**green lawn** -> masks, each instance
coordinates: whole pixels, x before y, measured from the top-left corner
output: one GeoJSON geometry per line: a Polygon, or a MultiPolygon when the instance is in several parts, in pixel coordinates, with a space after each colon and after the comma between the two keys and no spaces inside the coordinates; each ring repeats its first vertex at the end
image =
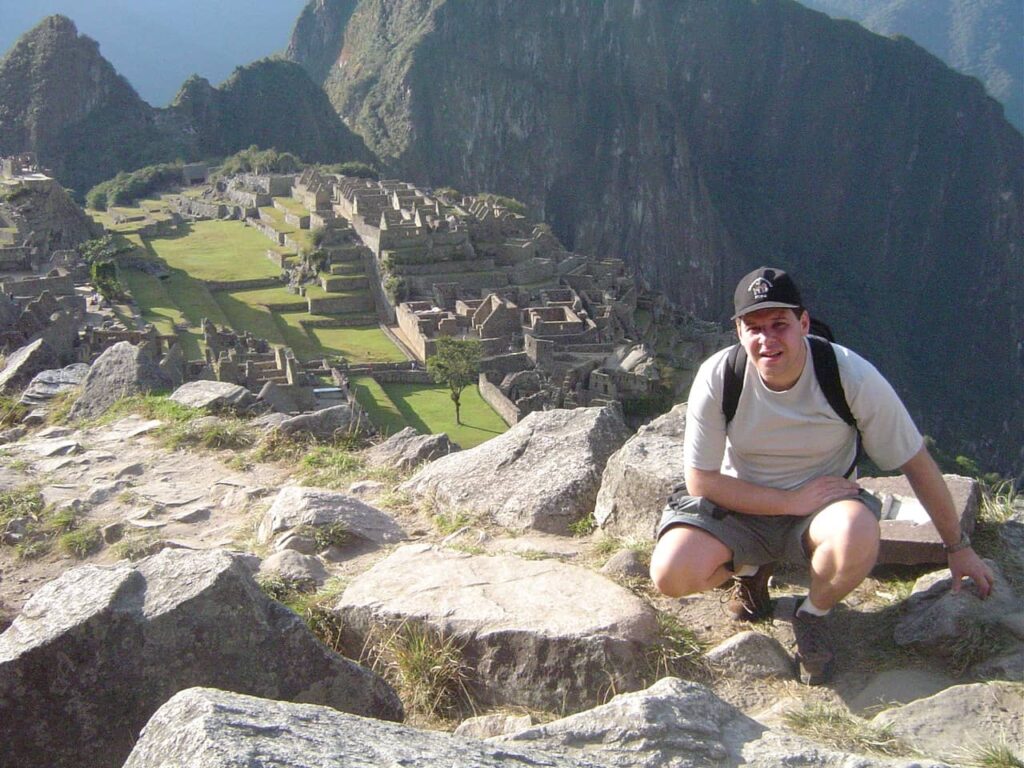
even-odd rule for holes
{"type": "Polygon", "coordinates": [[[279,268],[266,258],[267,238],[255,228],[247,227],[236,221],[198,221],[187,225],[186,232],[178,236],[159,238],[145,241],[147,249],[164,260],[169,267],[183,270],[195,279],[211,281],[233,281],[277,277],[280,272],[279,268]]]}
{"type": "Polygon", "coordinates": [[[463,448],[473,447],[506,431],[507,427],[502,419],[480,396],[476,386],[467,387],[461,394],[461,425],[456,424],[454,407],[447,387],[442,385],[423,385],[383,384],[383,388],[408,425],[425,434],[444,432],[463,448]]]}
{"type": "Polygon", "coordinates": [[[178,334],[182,349],[187,359],[197,359],[202,357],[200,340],[201,332],[198,328],[187,331],[178,331],[173,327],[177,323],[181,323],[187,319],[178,306],[168,294],[165,288],[165,282],[140,270],[124,269],[119,273],[140,308],[143,321],[152,323],[161,334],[178,334]]]}
{"type": "Polygon", "coordinates": [[[239,298],[237,293],[221,292],[215,292],[213,296],[227,318],[230,326],[237,330],[248,330],[256,337],[265,339],[270,343],[276,345],[285,345],[286,341],[272,313],[264,306],[254,305],[239,298]]]}
{"type": "Polygon", "coordinates": [[[310,211],[299,201],[291,197],[284,197],[283,196],[273,198],[276,203],[280,203],[288,212],[302,216],[309,215],[310,211]]]}
{"type": "Polygon", "coordinates": [[[309,334],[327,354],[343,355],[352,363],[375,362],[401,362],[407,359],[391,340],[377,325],[362,327],[328,328],[310,328],[309,334]]]}
{"type": "Polygon", "coordinates": [[[365,377],[355,377],[350,380],[350,386],[354,395],[359,403],[367,413],[372,423],[384,434],[390,436],[410,425],[381,386],[371,377],[365,377]]]}
{"type": "Polygon", "coordinates": [[[278,287],[246,290],[232,291],[231,295],[240,301],[251,306],[259,306],[283,304],[293,304],[297,306],[308,306],[305,298],[289,291],[283,284],[278,287]]]}
{"type": "Polygon", "coordinates": [[[198,324],[205,318],[220,326],[230,325],[227,317],[204,283],[193,279],[187,274],[180,270],[172,270],[169,277],[162,281],[169,297],[181,310],[184,315],[192,322],[198,324]]]}

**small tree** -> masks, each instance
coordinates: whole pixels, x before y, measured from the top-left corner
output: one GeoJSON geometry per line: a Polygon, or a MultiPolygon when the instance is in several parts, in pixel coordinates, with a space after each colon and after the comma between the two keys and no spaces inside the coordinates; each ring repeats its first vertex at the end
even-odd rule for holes
{"type": "Polygon", "coordinates": [[[446,336],[441,336],[436,341],[436,353],[427,359],[427,370],[436,382],[446,384],[450,390],[450,395],[455,407],[457,425],[461,424],[460,417],[460,396],[465,387],[476,382],[480,371],[481,347],[479,340],[473,339],[461,340],[446,336]]]}

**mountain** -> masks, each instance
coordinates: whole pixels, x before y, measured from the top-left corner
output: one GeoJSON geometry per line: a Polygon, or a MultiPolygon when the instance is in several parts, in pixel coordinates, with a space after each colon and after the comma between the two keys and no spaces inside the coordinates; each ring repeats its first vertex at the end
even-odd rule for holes
{"type": "Polygon", "coordinates": [[[877,34],[907,36],[957,70],[980,79],[990,94],[1004,104],[1007,118],[1020,130],[1024,131],[1024,0],[799,0],[805,5],[838,18],[853,19],[877,34]]]}
{"type": "Polygon", "coordinates": [[[156,110],[148,105],[100,54],[96,42],[78,34],[75,24],[65,17],[53,15],[22,36],[0,61],[0,155],[32,151],[66,185],[81,192],[121,171],[178,158],[189,160],[225,155],[254,144],[291,152],[312,163],[370,158],[362,142],[343,125],[319,86],[297,64],[279,59],[267,59],[239,68],[217,89],[198,76],[186,81],[171,107],[156,110]]]}
{"type": "Polygon", "coordinates": [[[292,24],[304,4],[304,0],[179,0],[38,0],[20,3],[9,0],[0,4],[0,51],[6,51],[21,33],[35,25],[45,16],[59,14],[75,20],[78,29],[98,41],[105,56],[150,105],[167,106],[189,74],[198,73],[215,83],[223,82],[240,63],[253,61],[283,50],[292,24]]]}
{"type": "Polygon", "coordinates": [[[800,278],[810,307],[833,325],[842,341],[865,354],[895,383],[924,431],[1003,470],[1024,467],[1024,294],[1018,284],[1024,269],[1024,141],[977,81],[957,73],[907,39],[886,39],[786,0],[565,0],[559,3],[447,0],[314,0],[301,16],[288,53],[321,81],[337,110],[394,174],[426,184],[514,195],[547,220],[569,249],[625,257],[643,279],[700,316],[727,320],[737,277],[764,263],[787,267],[800,278]]]}

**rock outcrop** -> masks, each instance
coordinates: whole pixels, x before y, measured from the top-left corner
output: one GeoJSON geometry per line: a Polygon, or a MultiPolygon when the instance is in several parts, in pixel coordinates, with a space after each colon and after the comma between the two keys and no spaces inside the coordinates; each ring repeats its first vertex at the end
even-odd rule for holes
{"type": "Polygon", "coordinates": [[[99,416],[118,400],[133,395],[169,388],[171,382],[160,369],[157,363],[145,350],[123,340],[105,350],[92,365],[82,384],[82,391],[70,410],[70,419],[93,418],[99,416]]]}
{"type": "Polygon", "coordinates": [[[663,508],[674,485],[682,481],[684,476],[683,446],[686,406],[684,402],[639,430],[609,459],[604,471],[594,513],[595,520],[600,528],[614,535],[649,540],[653,537],[663,508]]]}
{"type": "Polygon", "coordinates": [[[625,442],[629,434],[617,410],[608,407],[533,412],[506,433],[474,448],[441,458],[429,464],[400,487],[417,496],[431,495],[445,509],[485,515],[501,526],[516,530],[531,529],[564,534],[573,522],[592,513],[602,473],[609,457],[625,442]]]}
{"type": "Polygon", "coordinates": [[[303,527],[313,529],[323,527],[340,526],[350,538],[377,545],[394,544],[406,538],[405,532],[389,515],[352,496],[331,490],[296,486],[286,486],[279,491],[272,505],[262,518],[257,531],[257,542],[266,544],[281,533],[303,527]]]}
{"type": "Polygon", "coordinates": [[[372,638],[373,627],[394,627],[410,621],[456,640],[471,678],[467,685],[475,702],[486,705],[519,705],[547,710],[578,709],[598,703],[606,692],[638,689],[645,670],[645,651],[656,639],[658,626],[652,609],[629,591],[584,568],[548,561],[531,561],[512,556],[483,556],[408,544],[351,582],[334,609],[342,620],[345,647],[357,652],[372,638]]]}
{"type": "Polygon", "coordinates": [[[0,764],[93,768],[121,766],[150,715],[177,691],[199,684],[274,698],[323,704],[365,716],[400,720],[403,710],[393,691],[376,675],[321,646],[297,615],[263,595],[254,582],[247,561],[222,551],[167,550],[133,565],[124,562],[108,567],[86,565],[74,568],[38,591],[0,638],[0,764]]]}
{"type": "Polygon", "coordinates": [[[59,364],[57,356],[50,345],[44,339],[37,339],[17,350],[7,358],[6,363],[0,373],[0,394],[8,394],[25,388],[36,375],[59,364]]]}
{"type": "Polygon", "coordinates": [[[365,456],[368,463],[374,466],[393,467],[400,470],[407,471],[415,468],[422,464],[460,450],[459,446],[451,442],[446,434],[422,435],[411,427],[406,427],[393,435],[383,442],[366,451],[365,456]]]}
{"type": "Polygon", "coordinates": [[[228,382],[199,380],[180,385],[171,395],[169,399],[182,405],[212,412],[224,412],[243,413],[249,410],[256,401],[256,397],[247,388],[228,382]]]}

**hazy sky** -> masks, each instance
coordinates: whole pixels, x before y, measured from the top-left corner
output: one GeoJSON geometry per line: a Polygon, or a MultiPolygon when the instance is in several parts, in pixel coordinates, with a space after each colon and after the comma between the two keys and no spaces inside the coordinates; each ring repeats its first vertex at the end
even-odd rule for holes
{"type": "Polygon", "coordinates": [[[80,33],[95,39],[100,45],[100,52],[128,79],[143,98],[154,106],[164,106],[173,98],[181,84],[190,74],[197,73],[218,85],[237,67],[284,49],[287,45],[292,28],[306,0],[0,0],[0,54],[5,53],[18,37],[48,15],[59,13],[73,19],[80,33]]]}

